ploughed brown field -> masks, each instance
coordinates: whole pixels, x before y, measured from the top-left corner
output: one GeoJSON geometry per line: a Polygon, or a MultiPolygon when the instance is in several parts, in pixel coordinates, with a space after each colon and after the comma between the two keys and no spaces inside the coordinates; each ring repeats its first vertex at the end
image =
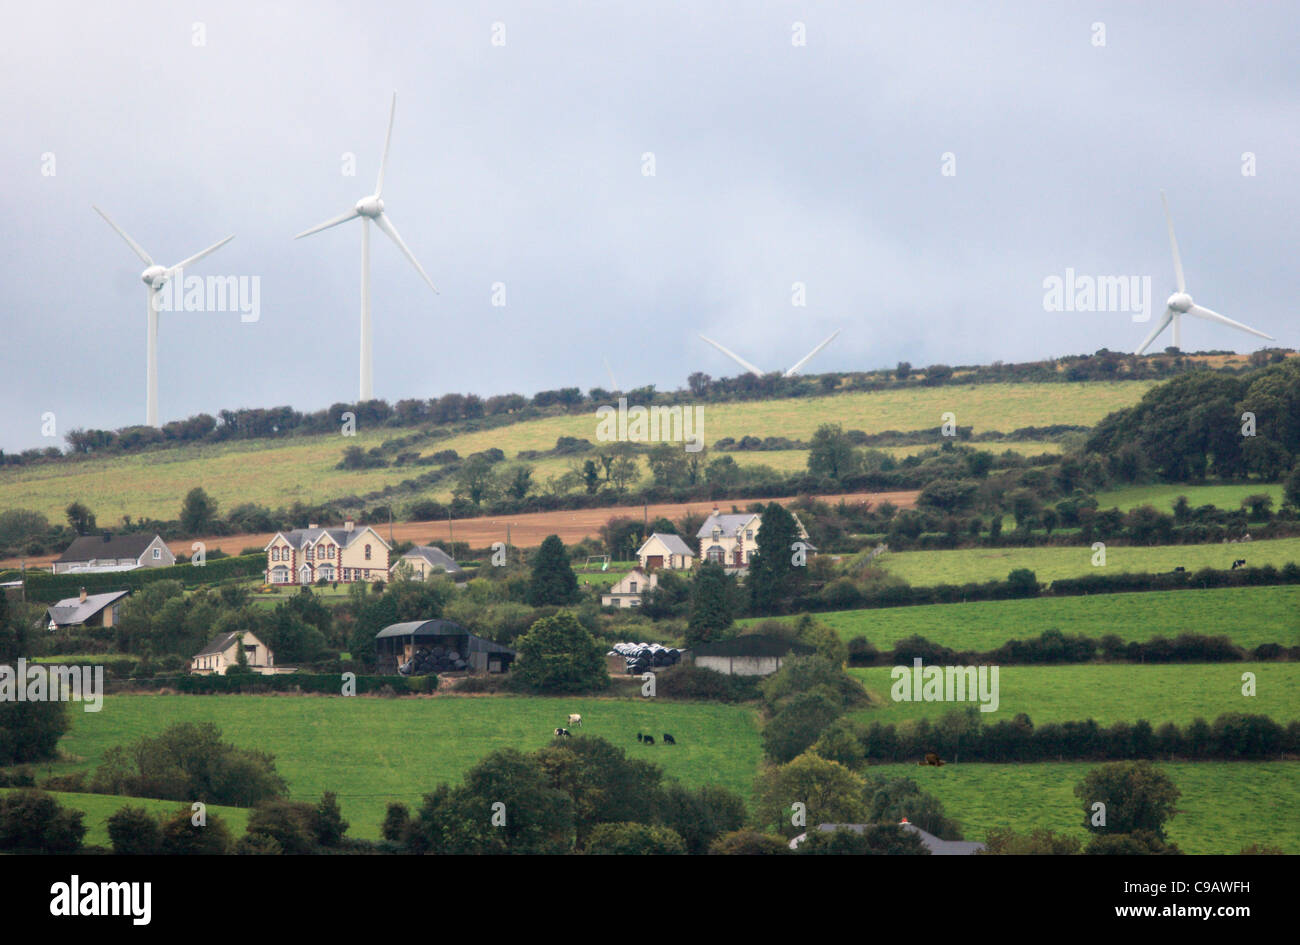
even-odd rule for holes
{"type": "MultiPolygon", "coordinates": [[[[392,525],[393,542],[410,541],[419,544],[452,537],[458,542],[468,542],[472,548],[484,548],[499,540],[505,541],[508,526],[511,545],[519,547],[535,547],[548,535],[556,534],[567,544],[589,537],[598,537],[600,528],[613,517],[678,519],[691,512],[708,515],[715,505],[723,512],[731,512],[733,504],[740,510],[758,499],[702,501],[684,503],[651,504],[647,506],[609,506],[590,509],[556,511],[496,517],[488,516],[447,521],[399,522],[392,525]]],[[[913,508],[919,491],[906,491],[816,496],[834,505],[842,501],[851,505],[869,501],[873,506],[888,502],[900,508],[913,508]]],[[[217,549],[234,556],[247,547],[262,548],[270,542],[275,533],[264,533],[201,538],[209,552],[217,549]]],[[[193,538],[168,542],[172,553],[190,555],[193,538]]],[[[58,555],[26,558],[27,567],[47,567],[58,555]]],[[[20,559],[0,559],[0,567],[17,567],[20,559]]],[[[389,536],[389,525],[373,526],[386,540],[389,536]]],[[[770,501],[791,502],[796,497],[781,497],[770,501]]]]}

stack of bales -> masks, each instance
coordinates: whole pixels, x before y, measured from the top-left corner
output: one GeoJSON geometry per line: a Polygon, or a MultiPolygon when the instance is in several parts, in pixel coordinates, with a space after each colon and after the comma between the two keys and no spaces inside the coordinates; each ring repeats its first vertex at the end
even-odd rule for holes
{"type": "Polygon", "coordinates": [[[627,674],[638,675],[653,669],[675,665],[681,660],[681,651],[676,648],[669,648],[657,643],[616,643],[610,653],[624,657],[627,674]]]}

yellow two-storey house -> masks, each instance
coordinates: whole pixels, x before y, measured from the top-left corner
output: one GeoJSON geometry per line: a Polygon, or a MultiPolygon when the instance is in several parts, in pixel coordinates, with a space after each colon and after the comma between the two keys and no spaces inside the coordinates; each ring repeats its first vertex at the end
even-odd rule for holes
{"type": "Polygon", "coordinates": [[[366,581],[389,580],[389,545],[369,526],[356,527],[353,521],[347,520],[341,528],[322,528],[312,523],[307,528],[277,533],[266,547],[267,557],[266,582],[272,585],[310,585],[319,581],[349,583],[366,581]]]}

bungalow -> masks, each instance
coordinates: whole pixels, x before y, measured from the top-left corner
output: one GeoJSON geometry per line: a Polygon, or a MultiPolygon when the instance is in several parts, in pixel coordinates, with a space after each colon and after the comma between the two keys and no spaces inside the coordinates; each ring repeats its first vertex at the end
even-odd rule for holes
{"type": "Polygon", "coordinates": [[[117,535],[106,534],[77,537],[53,564],[53,573],[109,572],[133,570],[142,567],[166,567],[176,564],[176,557],[157,534],[140,533],[117,535]]]}
{"type": "Polygon", "coordinates": [[[266,547],[267,558],[266,583],[273,585],[310,585],[319,581],[347,583],[389,579],[389,546],[369,525],[357,529],[352,520],[347,520],[342,528],[321,528],[313,523],[306,528],[277,533],[266,547]]]}
{"type": "Polygon", "coordinates": [[[48,630],[70,627],[112,627],[117,624],[121,603],[131,592],[127,590],[90,595],[82,588],[78,597],[63,599],[47,608],[46,614],[48,630]]]}
{"type": "Polygon", "coordinates": [[[815,647],[778,636],[757,633],[743,635],[716,643],[699,644],[689,651],[691,659],[697,666],[730,675],[761,676],[770,675],[780,669],[786,659],[793,655],[807,655],[815,652],[815,647]]]}
{"type": "Polygon", "coordinates": [[[652,572],[648,574],[640,567],[635,567],[626,575],[610,587],[609,591],[603,594],[601,598],[602,606],[610,607],[629,608],[641,606],[644,592],[658,586],[658,575],[652,572]]]}
{"type": "Polygon", "coordinates": [[[659,568],[674,570],[690,569],[694,561],[694,553],[688,544],[680,537],[675,534],[655,533],[650,535],[636,552],[641,568],[649,571],[659,568]]]}
{"type": "MultiPolygon", "coordinates": [[[[920,836],[921,841],[931,855],[970,855],[982,852],[985,848],[985,844],[971,841],[949,841],[943,840],[916,826],[905,818],[899,823],[902,828],[920,836]]],[[[832,832],[838,829],[847,829],[861,834],[870,825],[858,824],[842,824],[822,823],[815,828],[820,832],[832,832]]],[[[793,838],[789,843],[790,850],[795,850],[808,837],[806,832],[793,838]]]]}
{"type": "Polygon", "coordinates": [[[274,653],[250,631],[234,631],[219,636],[192,658],[190,672],[199,675],[225,675],[229,668],[238,664],[238,653],[242,646],[248,668],[262,675],[274,675],[277,671],[274,665],[274,653]]]}
{"type": "Polygon", "coordinates": [[[394,570],[409,568],[410,577],[415,580],[424,581],[427,577],[440,572],[459,580],[464,578],[465,573],[452,557],[440,548],[433,546],[417,546],[404,554],[399,561],[394,570]]]}
{"type": "MultiPolygon", "coordinates": [[[[716,507],[699,529],[696,536],[699,541],[699,557],[701,562],[712,561],[732,569],[747,568],[757,548],[757,538],[762,522],[761,514],[752,512],[727,514],[720,514],[716,507]]],[[[798,535],[806,543],[808,539],[808,533],[796,515],[792,512],[798,535]]],[[[816,551],[810,543],[807,550],[816,551]]]]}

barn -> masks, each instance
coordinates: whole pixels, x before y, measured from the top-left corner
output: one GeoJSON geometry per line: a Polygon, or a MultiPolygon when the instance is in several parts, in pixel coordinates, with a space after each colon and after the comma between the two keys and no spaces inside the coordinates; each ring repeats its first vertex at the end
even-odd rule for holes
{"type": "Polygon", "coordinates": [[[765,676],[776,672],[787,658],[794,655],[806,655],[816,652],[814,647],[778,636],[762,634],[750,634],[715,643],[699,644],[690,651],[690,657],[697,666],[728,674],[754,676],[765,676]]]}
{"type": "Polygon", "coordinates": [[[454,672],[501,673],[506,672],[516,656],[516,651],[473,634],[463,627],[451,621],[437,620],[403,622],[387,626],[376,634],[376,653],[379,673],[421,674],[431,672],[454,672]]]}

